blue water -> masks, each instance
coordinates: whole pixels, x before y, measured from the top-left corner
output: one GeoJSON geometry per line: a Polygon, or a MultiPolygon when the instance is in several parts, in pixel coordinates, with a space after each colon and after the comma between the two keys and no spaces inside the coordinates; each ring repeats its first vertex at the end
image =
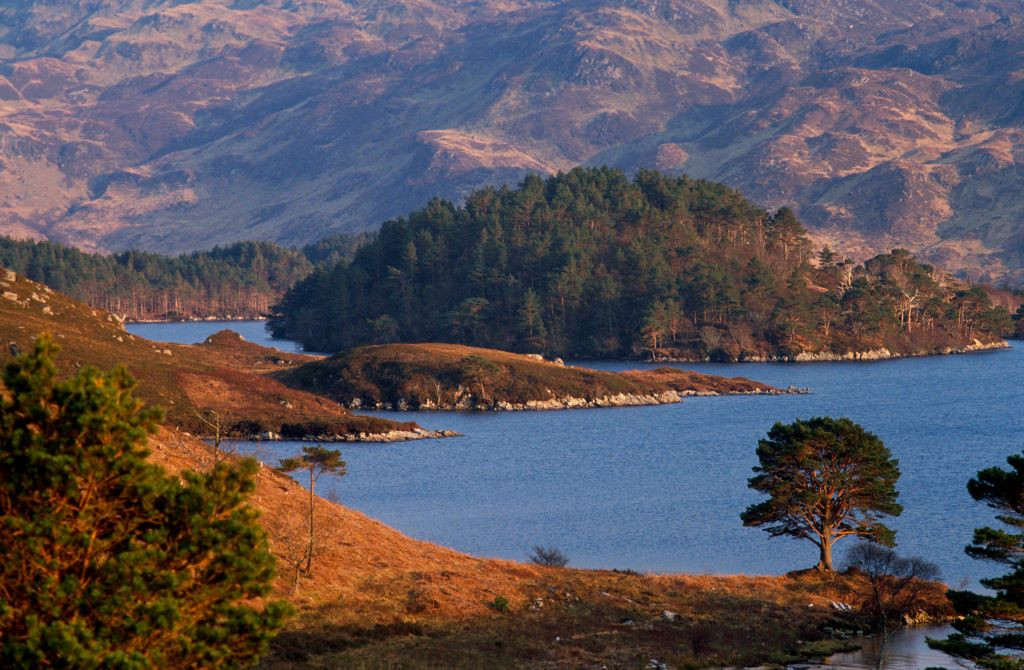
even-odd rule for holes
{"type": "Polygon", "coordinates": [[[248,341],[290,353],[302,351],[301,345],[293,341],[272,338],[265,328],[266,322],[261,320],[248,320],[246,321],[194,321],[172,322],[128,323],[124,327],[131,334],[155,341],[185,344],[192,344],[202,342],[210,335],[222,330],[233,330],[241,335],[248,341]]]}
{"type": "MultiPolygon", "coordinates": [[[[458,430],[464,437],[391,444],[343,444],[349,475],[321,485],[344,502],[409,534],[479,555],[523,559],[534,544],[553,545],[568,555],[575,566],[718,573],[780,573],[812,565],[817,559],[814,546],[743,527],[737,515],[759,497],[747,488],[757,441],[776,422],[821,415],[848,416],[880,436],[900,461],[902,516],[892,520],[901,552],[938,562],[947,583],[971,585],[993,571],[962,553],[974,527],[992,522],[991,511],[969,499],[964,484],[979,468],[1003,464],[1006,455],[1024,449],[1024,349],[1019,341],[1014,349],[965,355],[872,362],[813,363],[689,364],[678,366],[728,376],[741,375],[776,385],[810,387],[811,395],[690,398],[680,405],[548,412],[375,412],[377,416],[416,421],[428,428],[458,430]]],[[[261,321],[131,324],[128,329],[136,335],[165,341],[196,342],[225,327],[241,332],[247,340],[295,351],[294,343],[269,338],[261,321]]],[[[270,459],[298,452],[302,443],[264,443],[259,445],[270,459]]],[[[581,362],[575,364],[614,370],[643,367],[639,362],[581,362]]]]}
{"type": "MultiPolygon", "coordinates": [[[[993,521],[991,511],[969,499],[964,484],[979,468],[1003,464],[1007,455],[1024,448],[1024,349],[868,363],[763,364],[697,364],[681,366],[719,374],[746,376],[777,385],[810,386],[812,395],[691,398],[681,404],[651,407],[515,413],[427,412],[420,413],[376,412],[377,416],[416,421],[428,428],[458,430],[464,437],[393,444],[342,444],[349,475],[320,485],[325,493],[413,536],[482,556],[524,559],[534,544],[558,547],[575,566],[724,574],[749,573],[778,574],[815,564],[817,550],[808,542],[770,537],[761,530],[742,527],[738,514],[758,498],[745,484],[756,462],[755,445],[774,422],[821,415],[848,416],[880,436],[900,461],[902,516],[892,520],[902,554],[922,556],[939,564],[947,584],[972,586],[994,570],[963,555],[973,528],[993,521]]],[[[298,452],[302,443],[263,443],[264,457],[271,460],[298,452]]],[[[637,367],[636,363],[585,363],[605,369],[637,367]]]]}
{"type": "MultiPolygon", "coordinates": [[[[774,422],[821,415],[848,416],[880,436],[900,461],[902,516],[892,520],[901,554],[918,555],[940,564],[943,579],[953,587],[978,587],[977,579],[1000,572],[963,554],[974,527],[993,523],[992,511],[970,499],[964,485],[980,468],[1005,464],[1005,456],[1024,448],[1024,344],[1017,342],[1014,349],[965,355],[857,363],[686,364],[681,367],[730,376],[741,375],[780,386],[810,387],[812,395],[692,398],[677,406],[511,413],[431,412],[417,413],[375,412],[377,416],[416,421],[428,428],[457,430],[464,437],[388,444],[342,444],[349,475],[321,480],[319,491],[413,536],[479,555],[523,560],[535,544],[554,546],[568,555],[573,566],[666,572],[779,574],[815,564],[818,555],[810,543],[769,537],[762,530],[742,527],[738,513],[759,498],[745,486],[756,460],[755,445],[774,422]]],[[[294,352],[292,343],[270,340],[261,322],[193,322],[177,324],[133,324],[128,330],[140,336],[167,341],[196,342],[224,327],[240,331],[248,340],[294,352]]],[[[924,636],[944,637],[944,628],[902,630],[890,646],[885,668],[904,670],[957,663],[925,647],[924,636]]],[[[269,462],[299,452],[304,443],[243,443],[243,447],[269,462]]],[[[874,651],[833,656],[830,667],[873,668],[874,651]]],[[[645,367],[639,363],[581,362],[576,364],[612,370],[645,367]]],[[[844,543],[838,544],[837,559],[842,560],[844,543]]]]}

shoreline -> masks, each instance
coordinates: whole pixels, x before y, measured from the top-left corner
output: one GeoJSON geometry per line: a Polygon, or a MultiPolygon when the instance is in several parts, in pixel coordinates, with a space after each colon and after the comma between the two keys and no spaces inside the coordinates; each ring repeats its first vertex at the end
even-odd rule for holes
{"type": "Polygon", "coordinates": [[[267,317],[231,316],[218,316],[216,317],[196,317],[172,319],[124,319],[120,321],[124,324],[161,324],[184,323],[205,323],[224,322],[228,323],[250,321],[268,321],[267,317]]]}
{"type": "Polygon", "coordinates": [[[652,406],[682,403],[685,397],[750,396],[755,395],[777,396],[782,395],[806,395],[811,393],[810,389],[790,386],[784,389],[757,389],[727,392],[686,390],[682,391],[668,390],[660,393],[642,394],[613,394],[590,399],[574,396],[564,396],[541,400],[529,400],[522,402],[513,402],[498,400],[476,404],[471,397],[455,404],[447,403],[439,405],[430,401],[414,407],[403,398],[390,402],[378,402],[374,404],[363,404],[362,400],[356,398],[343,406],[351,410],[416,412],[425,411],[469,411],[473,412],[530,411],[554,411],[572,409],[589,409],[652,406]]]}
{"type": "MultiPolygon", "coordinates": [[[[897,353],[883,347],[877,349],[860,351],[850,351],[840,354],[832,352],[802,352],[794,356],[766,356],[750,357],[737,360],[716,361],[709,358],[660,357],[651,357],[642,361],[650,364],[665,363],[713,363],[732,364],[755,363],[802,363],[825,362],[870,362],[955,355],[962,355],[1014,348],[1006,338],[995,342],[984,343],[977,341],[973,344],[958,348],[948,347],[935,351],[921,351],[910,353],[897,353]]],[[[584,361],[588,359],[574,359],[584,361]]]]}
{"type": "MultiPolygon", "coordinates": [[[[241,442],[319,442],[323,443],[358,442],[374,443],[399,442],[427,439],[438,439],[463,436],[452,430],[430,430],[417,427],[407,430],[394,430],[383,433],[369,433],[365,432],[342,434],[326,434],[314,435],[310,434],[299,437],[286,437],[274,431],[269,431],[240,438],[230,438],[226,441],[241,442]]],[[[211,436],[194,435],[201,440],[215,439],[211,436]]]]}

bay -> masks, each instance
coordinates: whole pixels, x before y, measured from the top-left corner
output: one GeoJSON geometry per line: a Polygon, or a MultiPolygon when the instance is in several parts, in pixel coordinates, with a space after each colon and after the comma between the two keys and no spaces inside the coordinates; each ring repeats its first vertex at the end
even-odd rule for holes
{"type": "MultiPolygon", "coordinates": [[[[900,461],[902,516],[891,520],[901,552],[938,562],[949,585],[974,587],[994,570],[962,553],[974,527],[993,522],[991,511],[969,498],[964,485],[980,468],[1004,464],[1006,456],[1024,448],[1024,352],[1019,343],[1012,349],[953,356],[913,358],[875,362],[713,364],[681,364],[677,367],[730,376],[741,375],[780,386],[810,387],[811,395],[690,398],[678,405],[546,412],[372,412],[395,420],[414,420],[427,428],[457,430],[464,437],[388,444],[346,444],[341,447],[349,464],[347,477],[325,481],[322,491],[410,535],[479,555],[523,560],[535,544],[559,547],[577,567],[627,568],[662,572],[778,574],[813,565],[817,553],[810,543],[768,536],[762,531],[741,526],[739,513],[758,498],[745,484],[756,462],[755,447],[774,422],[817,416],[847,416],[879,435],[900,461]]],[[[261,322],[189,322],[173,324],[133,324],[130,331],[145,338],[195,342],[224,327],[242,332],[246,339],[287,349],[287,342],[269,340],[261,322]]],[[[270,461],[298,452],[304,443],[281,442],[248,444],[270,461]]],[[[646,367],[638,362],[602,361],[570,364],[613,370],[646,367]]]]}
{"type": "MultiPolygon", "coordinates": [[[[1007,455],[1024,449],[1024,349],[1018,341],[1013,349],[956,356],[915,358],[874,362],[713,364],[680,364],[676,367],[729,376],[742,375],[779,386],[810,387],[811,395],[690,398],[680,405],[545,412],[372,412],[396,420],[413,420],[431,429],[455,429],[464,437],[399,443],[341,444],[349,474],[343,478],[324,476],[319,491],[411,535],[478,555],[523,560],[535,544],[557,547],[570,557],[572,566],[662,572],[776,574],[811,566],[817,558],[813,545],[742,527],[738,514],[758,498],[745,485],[756,462],[755,445],[774,422],[819,416],[847,416],[879,435],[900,461],[902,516],[891,520],[902,554],[922,556],[941,565],[943,579],[954,588],[978,588],[979,579],[999,572],[963,554],[974,527],[993,523],[991,511],[969,498],[964,485],[980,468],[1004,464],[1007,455]]],[[[159,341],[198,342],[221,328],[236,330],[250,341],[295,352],[298,345],[268,337],[261,322],[189,322],[173,324],[130,324],[129,332],[159,341]]],[[[889,670],[909,670],[935,665],[957,666],[955,661],[926,647],[925,637],[944,637],[947,627],[901,629],[888,646],[885,665],[889,670]]],[[[239,443],[242,449],[270,463],[301,451],[302,442],[239,443]]],[[[832,656],[821,668],[871,668],[875,653],[870,640],[861,651],[832,656]]],[[[589,361],[569,364],[612,370],[651,367],[637,362],[589,361]]]]}

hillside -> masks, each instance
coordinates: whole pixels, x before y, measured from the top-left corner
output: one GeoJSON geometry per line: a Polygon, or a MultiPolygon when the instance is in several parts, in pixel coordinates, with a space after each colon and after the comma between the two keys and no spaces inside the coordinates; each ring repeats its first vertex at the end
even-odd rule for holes
{"type": "Polygon", "coordinates": [[[188,433],[214,437],[219,430],[222,437],[248,438],[268,433],[299,439],[311,434],[321,439],[394,439],[434,436],[411,423],[397,423],[372,417],[356,416],[327,398],[291,389],[264,374],[311,358],[293,354],[286,360],[278,351],[243,342],[235,333],[219,333],[201,345],[179,345],[152,342],[129,334],[113,316],[78,303],[42,285],[20,277],[8,269],[0,272],[0,363],[20,351],[27,351],[37,333],[50,332],[62,349],[59,363],[65,371],[90,364],[106,370],[123,363],[138,381],[137,395],[147,403],[161,405],[166,411],[168,424],[188,433]]]}
{"type": "Polygon", "coordinates": [[[189,251],[248,238],[302,244],[332,232],[363,230],[411,209],[435,194],[457,200],[474,188],[593,163],[680,171],[740,188],[764,207],[794,206],[816,235],[857,260],[902,246],[932,263],[988,281],[1023,281],[1024,231],[1022,227],[1024,26],[1016,0],[879,0],[869,3],[793,0],[635,0],[354,3],[277,0],[13,0],[0,9],[0,232],[111,250],[189,251]]]}
{"type": "Polygon", "coordinates": [[[782,393],[779,389],[740,377],[728,378],[669,368],[615,373],[565,366],[560,362],[544,361],[541,357],[459,345],[433,343],[384,345],[360,347],[326,359],[318,359],[274,375],[285,384],[332,398],[349,407],[396,409],[555,409],[579,407],[604,407],[678,402],[686,395],[698,395],[782,393]]]}
{"type": "MultiPolygon", "coordinates": [[[[274,643],[265,668],[330,667],[451,667],[496,667],[559,667],[608,663],[636,666],[658,657],[672,664],[746,665],[818,655],[847,643],[832,637],[863,629],[863,619],[831,610],[830,601],[852,602],[861,586],[855,577],[724,577],[638,574],[626,571],[556,569],[475,557],[410,538],[349,508],[316,497],[313,502],[320,535],[313,571],[295,581],[288,562],[304,555],[308,496],[306,489],[264,463],[250,501],[259,512],[279,565],[274,597],[287,597],[298,613],[274,643]]],[[[5,269],[0,272],[0,362],[29,347],[33,334],[48,330],[62,347],[57,363],[65,374],[87,363],[105,368],[124,363],[138,380],[136,396],[168,409],[168,422],[149,442],[153,461],[173,471],[208,469],[222,457],[192,433],[209,434],[196,414],[221,417],[229,430],[285,429],[283,421],[319,421],[324,430],[366,431],[368,439],[414,425],[354,416],[325,398],[289,389],[266,375],[274,370],[315,360],[311,356],[289,355],[244,342],[231,332],[219,332],[201,345],[164,345],[129,335],[113,317],[78,303],[5,269]]],[[[922,608],[940,615],[948,610],[941,585],[935,585],[922,608]]]]}
{"type": "Polygon", "coordinates": [[[903,249],[857,264],[825,248],[816,254],[791,209],[766,212],[723,184],[641,170],[631,182],[620,170],[578,169],[545,180],[530,176],[516,189],[482,189],[467,196],[464,207],[436,199],[405,217],[384,223],[375,240],[358,251],[351,262],[322,267],[288,291],[267,324],[275,336],[298,340],[310,351],[337,351],[369,343],[437,341],[569,357],[740,360],[882,358],[1003,346],[1000,335],[1012,329],[1007,309],[993,306],[986,293],[919,262],[903,249]]]}
{"type": "MultiPolygon", "coordinates": [[[[276,592],[296,605],[297,615],[274,643],[263,668],[352,667],[480,668],[507,667],[540,668],[601,666],[643,667],[654,657],[674,667],[691,665],[746,666],[818,656],[850,644],[838,637],[865,628],[859,617],[836,613],[829,603],[856,601],[857,577],[823,578],[813,573],[785,577],[658,575],[621,571],[554,568],[476,557],[412,539],[343,505],[315,498],[316,525],[324,530],[312,575],[301,577],[294,591],[287,558],[302,554],[308,492],[291,479],[267,467],[260,469],[252,501],[270,535],[271,547],[280,560],[276,592]],[[499,596],[509,601],[505,612],[492,605],[499,596]]],[[[150,441],[155,461],[173,470],[211,467],[209,448],[182,434],[164,429],[150,441]]],[[[941,584],[926,594],[922,609],[941,616],[949,610],[941,584]]]]}

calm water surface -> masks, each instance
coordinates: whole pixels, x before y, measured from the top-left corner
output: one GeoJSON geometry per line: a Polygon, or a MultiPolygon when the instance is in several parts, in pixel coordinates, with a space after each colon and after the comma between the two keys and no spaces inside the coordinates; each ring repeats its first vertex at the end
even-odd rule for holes
{"type": "MultiPolygon", "coordinates": [[[[687,364],[680,367],[729,376],[741,375],[780,386],[810,387],[812,395],[692,398],[679,405],[552,412],[375,412],[376,416],[415,421],[428,428],[457,430],[464,437],[391,444],[343,444],[349,475],[322,482],[320,490],[412,536],[483,556],[524,559],[534,544],[557,546],[578,567],[631,568],[639,571],[778,574],[813,565],[818,556],[810,543],[769,537],[763,531],[742,527],[738,514],[758,498],[745,485],[756,462],[755,447],[774,422],[822,415],[847,416],[879,435],[900,461],[903,515],[891,521],[902,553],[937,561],[949,585],[976,587],[979,578],[998,573],[962,553],[974,527],[992,523],[991,511],[969,499],[964,484],[979,468],[1004,464],[1006,456],[1024,448],[1024,346],[1018,341],[1014,349],[966,355],[858,363],[687,364]]],[[[240,331],[249,340],[293,351],[285,342],[268,340],[261,322],[134,324],[129,331],[153,339],[194,343],[225,326],[240,331]]],[[[899,670],[956,664],[924,646],[924,636],[943,637],[942,629],[902,631],[891,646],[886,667],[899,670]]],[[[269,461],[298,453],[303,443],[251,443],[246,446],[269,461]]],[[[835,667],[874,667],[872,650],[831,658],[835,667]]],[[[645,366],[639,363],[588,362],[580,364],[612,371],[645,366]]]]}
{"type": "MultiPolygon", "coordinates": [[[[965,482],[981,467],[1002,464],[1007,455],[1024,448],[1024,350],[1017,348],[1008,351],[870,363],[688,365],[703,372],[746,376],[773,384],[811,387],[812,395],[692,398],[679,405],[553,412],[487,413],[453,412],[416,413],[378,412],[377,416],[416,421],[429,428],[457,430],[465,437],[395,444],[344,444],[342,450],[349,463],[349,476],[326,483],[345,502],[410,534],[479,555],[523,559],[533,544],[556,545],[578,566],[663,571],[776,574],[813,565],[818,556],[810,543],[770,537],[762,531],[741,526],[738,514],[759,498],[745,486],[756,461],[755,444],[775,422],[822,415],[848,416],[879,435],[900,461],[903,516],[892,520],[901,552],[937,561],[950,585],[971,584],[991,572],[962,553],[974,527],[992,521],[991,512],[968,497],[965,482]]],[[[298,452],[301,443],[280,443],[267,447],[271,458],[298,452]]],[[[610,362],[593,367],[624,369],[638,365],[610,362]]]]}
{"type": "Polygon", "coordinates": [[[247,341],[288,352],[302,352],[302,347],[293,341],[272,338],[265,328],[266,322],[261,320],[249,320],[245,321],[195,321],[173,322],[131,323],[125,325],[126,330],[135,335],[156,341],[185,344],[192,344],[202,342],[210,335],[222,330],[232,330],[242,335],[247,341]]]}
{"type": "MultiPolygon", "coordinates": [[[[941,639],[955,631],[951,626],[933,626],[901,629],[892,634],[887,641],[883,653],[883,667],[887,670],[921,670],[928,667],[944,667],[952,670],[956,668],[975,668],[973,664],[960,662],[945,654],[929,649],[925,641],[927,637],[941,639]]],[[[861,649],[857,651],[834,655],[818,668],[853,669],[875,669],[880,640],[875,638],[865,640],[861,649]]]]}
{"type": "MultiPolygon", "coordinates": [[[[778,538],[740,524],[738,513],[759,498],[745,486],[756,460],[755,444],[775,422],[822,415],[848,416],[880,436],[900,461],[903,515],[891,521],[903,553],[923,556],[940,564],[944,579],[952,585],[971,584],[992,572],[962,553],[974,527],[993,521],[990,511],[967,496],[965,482],[981,467],[1003,464],[1007,455],[1024,448],[1024,348],[1019,341],[1014,349],[965,355],[857,363],[686,364],[678,366],[728,376],[741,375],[776,385],[810,387],[811,395],[691,398],[678,405],[548,412],[374,412],[377,416],[416,421],[428,428],[457,430],[464,437],[388,444],[342,444],[349,475],[322,484],[342,501],[413,536],[479,555],[523,559],[534,544],[554,545],[566,553],[574,566],[664,571],[777,574],[813,565],[818,556],[810,543],[778,538]]],[[[288,349],[292,343],[268,338],[260,321],[133,324],[129,329],[138,336],[193,343],[224,327],[240,331],[248,340],[288,349]]],[[[267,459],[292,455],[303,443],[259,443],[267,459]]],[[[611,370],[644,367],[640,363],[590,362],[576,364],[611,370]]]]}

